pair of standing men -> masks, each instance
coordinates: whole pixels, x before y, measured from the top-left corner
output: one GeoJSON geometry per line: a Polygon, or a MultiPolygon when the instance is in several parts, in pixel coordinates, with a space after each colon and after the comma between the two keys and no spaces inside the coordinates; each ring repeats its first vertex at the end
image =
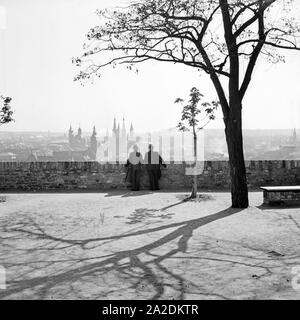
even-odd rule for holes
{"type": "Polygon", "coordinates": [[[159,180],[161,176],[161,166],[167,167],[163,161],[159,153],[153,150],[153,145],[149,143],[148,149],[150,151],[146,152],[144,157],[144,159],[139,151],[137,144],[133,146],[133,152],[131,152],[127,161],[126,167],[128,168],[126,177],[125,181],[132,183],[132,190],[137,192],[140,188],[140,180],[142,172],[142,164],[145,164],[149,179],[150,185],[150,190],[159,190],[159,180]]]}

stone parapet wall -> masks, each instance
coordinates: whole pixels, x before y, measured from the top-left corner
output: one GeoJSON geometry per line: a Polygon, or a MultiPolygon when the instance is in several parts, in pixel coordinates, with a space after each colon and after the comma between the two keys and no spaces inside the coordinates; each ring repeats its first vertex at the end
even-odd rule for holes
{"type": "MultiPolygon", "coordinates": [[[[127,187],[124,181],[125,180],[126,170],[122,164],[101,164],[97,162],[0,162],[0,191],[36,191],[65,190],[91,190],[124,189],[127,187]]],[[[246,161],[246,165],[249,188],[257,188],[263,185],[300,185],[300,160],[281,160],[277,161],[246,161]]],[[[230,190],[229,165],[227,161],[205,161],[203,172],[198,177],[199,188],[211,190],[230,190]]],[[[185,174],[186,168],[185,164],[169,163],[166,169],[162,169],[162,176],[160,183],[162,189],[187,189],[191,187],[192,181],[192,177],[185,174]]],[[[142,179],[142,188],[147,188],[148,184],[147,174],[145,170],[142,179]]]]}

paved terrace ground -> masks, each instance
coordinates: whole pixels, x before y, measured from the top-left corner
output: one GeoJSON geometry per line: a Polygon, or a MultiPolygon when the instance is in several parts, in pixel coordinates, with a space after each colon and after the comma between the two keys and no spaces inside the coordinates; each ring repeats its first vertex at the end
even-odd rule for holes
{"type": "Polygon", "coordinates": [[[44,194],[5,194],[6,202],[0,203],[0,264],[6,268],[7,290],[0,290],[0,298],[5,299],[181,299],[300,299],[300,292],[292,288],[292,267],[300,265],[300,209],[296,207],[262,207],[262,192],[250,193],[251,208],[243,210],[230,209],[230,193],[202,193],[199,202],[182,202],[187,193],[179,192],[137,193],[113,191],[108,193],[44,194]]]}

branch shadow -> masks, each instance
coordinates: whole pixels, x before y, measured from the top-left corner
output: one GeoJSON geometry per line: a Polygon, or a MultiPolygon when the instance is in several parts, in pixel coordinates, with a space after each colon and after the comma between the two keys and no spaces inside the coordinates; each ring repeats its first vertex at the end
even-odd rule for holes
{"type": "Polygon", "coordinates": [[[184,198],[183,200],[164,207],[157,209],[139,208],[134,210],[127,219],[127,224],[134,224],[142,222],[150,218],[155,219],[163,220],[167,219],[171,219],[174,214],[175,213],[163,213],[169,209],[184,203],[187,201],[184,198]]]}
{"type": "MultiPolygon", "coordinates": [[[[163,230],[169,232],[148,243],[132,249],[122,250],[110,254],[99,256],[93,251],[86,257],[81,257],[80,252],[77,258],[61,259],[54,259],[44,260],[24,262],[25,265],[37,270],[37,275],[27,278],[22,275],[16,279],[8,279],[6,291],[0,291],[0,298],[4,299],[16,293],[21,298],[23,293],[29,290],[34,291],[34,299],[47,299],[52,289],[62,285],[69,287],[70,292],[74,293],[73,283],[84,280],[92,283],[100,277],[105,282],[109,272],[115,272],[120,279],[124,279],[131,284],[122,290],[132,290],[136,292],[147,286],[152,293],[151,299],[158,299],[163,297],[167,289],[173,288],[178,294],[178,299],[184,299],[186,293],[191,288],[201,294],[224,299],[227,298],[216,293],[204,291],[199,285],[189,282],[187,287],[187,280],[163,265],[163,262],[179,253],[185,253],[188,249],[188,242],[192,238],[194,231],[203,226],[218,220],[226,218],[243,210],[229,208],[210,215],[185,221],[172,223],[148,229],[135,231],[130,233],[99,238],[81,239],[66,239],[50,235],[40,226],[33,221],[21,224],[17,227],[8,227],[5,231],[10,232],[17,237],[27,237],[31,239],[48,241],[44,248],[45,252],[49,253],[48,249],[60,250],[74,248],[81,250],[89,250],[96,249],[103,244],[103,241],[111,241],[144,235],[163,230]],[[61,267],[56,267],[52,273],[43,272],[43,267],[39,266],[44,263],[47,267],[61,263],[61,267]],[[161,254],[155,254],[151,251],[158,249],[161,254]],[[65,267],[66,260],[70,262],[71,266],[65,267]],[[168,281],[164,281],[165,277],[172,279],[172,283],[168,281]],[[168,247],[170,243],[176,241],[176,246],[172,245],[168,247]]],[[[112,289],[104,293],[100,287],[98,294],[93,295],[93,299],[102,298],[119,290],[119,288],[112,289]]],[[[35,258],[37,253],[35,248],[31,249],[24,249],[25,253],[34,253],[35,258]]],[[[31,270],[28,275],[33,274],[31,270]]]]}
{"type": "Polygon", "coordinates": [[[161,211],[157,209],[138,208],[140,209],[134,209],[136,210],[132,213],[130,215],[127,219],[126,224],[133,224],[140,223],[147,220],[151,219],[151,220],[155,219],[156,221],[160,221],[168,219],[171,219],[174,214],[175,213],[162,213],[164,212],[158,213],[161,211]]]}
{"type": "Polygon", "coordinates": [[[198,193],[196,199],[192,199],[190,198],[190,194],[180,194],[176,196],[177,198],[178,199],[185,202],[187,201],[196,202],[208,201],[215,200],[215,199],[212,195],[208,194],[204,194],[198,193]]]}

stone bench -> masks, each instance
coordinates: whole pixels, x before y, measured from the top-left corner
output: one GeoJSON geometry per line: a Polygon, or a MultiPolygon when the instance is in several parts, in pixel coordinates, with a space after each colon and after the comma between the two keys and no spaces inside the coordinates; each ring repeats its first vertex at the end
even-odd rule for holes
{"type": "Polygon", "coordinates": [[[266,204],[272,204],[293,203],[300,203],[300,186],[263,186],[259,188],[263,190],[263,203],[266,204]]]}

